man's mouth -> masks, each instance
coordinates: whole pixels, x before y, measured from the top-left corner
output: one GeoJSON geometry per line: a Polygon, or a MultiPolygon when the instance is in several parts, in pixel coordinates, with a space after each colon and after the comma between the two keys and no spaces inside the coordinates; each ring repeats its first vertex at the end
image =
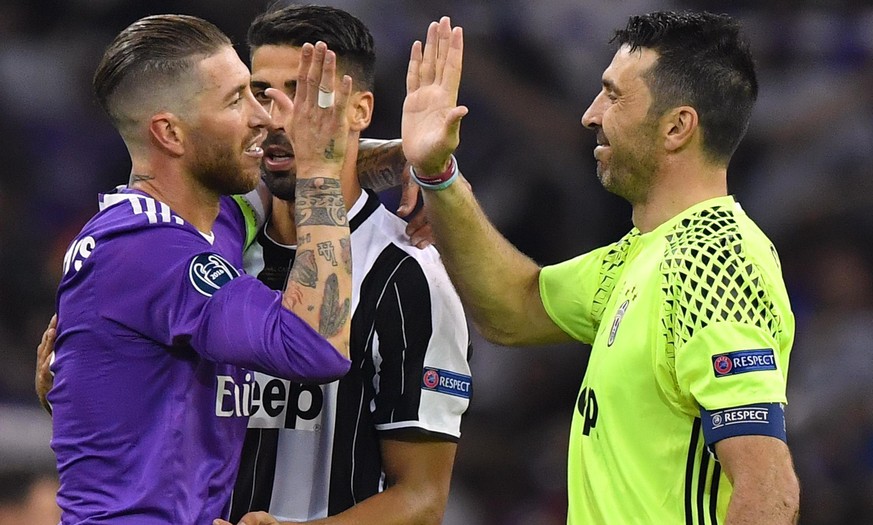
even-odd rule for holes
{"type": "Polygon", "coordinates": [[[264,155],[264,151],[261,145],[265,138],[265,133],[261,133],[256,136],[244,151],[245,155],[258,159],[262,158],[264,155]]]}
{"type": "Polygon", "coordinates": [[[596,137],[596,141],[597,145],[594,150],[594,156],[597,160],[601,160],[600,156],[601,157],[610,147],[609,141],[606,138],[602,131],[598,130],[596,137]]]}
{"type": "Polygon", "coordinates": [[[274,144],[268,146],[265,150],[263,161],[264,167],[271,172],[290,171],[294,165],[294,156],[293,151],[286,147],[274,144]]]}

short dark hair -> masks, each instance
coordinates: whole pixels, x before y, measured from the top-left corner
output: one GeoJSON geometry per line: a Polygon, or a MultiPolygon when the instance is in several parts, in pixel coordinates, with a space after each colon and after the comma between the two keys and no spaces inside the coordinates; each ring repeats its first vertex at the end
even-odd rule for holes
{"type": "Polygon", "coordinates": [[[93,78],[94,93],[98,102],[118,126],[123,117],[117,109],[118,102],[130,95],[125,91],[138,86],[156,87],[179,78],[194,67],[199,59],[215,54],[227,46],[232,46],[230,39],[214,25],[202,19],[186,15],[163,14],[144,17],[138,20],[119,33],[106,49],[93,78]]]}
{"type": "Polygon", "coordinates": [[[752,108],[757,97],[758,89],[754,64],[747,41],[741,36],[739,24],[727,15],[685,12],[657,12],[630,18],[625,29],[616,31],[612,41],[631,49],[648,48],[658,52],[658,61],[647,74],[646,80],[653,97],[652,111],[658,116],[672,107],[687,105],[694,107],[698,113],[703,134],[703,150],[714,160],[727,163],[747,130],[752,108]]]}
{"type": "Polygon", "coordinates": [[[327,6],[302,5],[284,5],[278,3],[254,19],[248,31],[247,40],[252,52],[258,47],[266,45],[283,45],[299,47],[306,43],[325,42],[329,48],[335,52],[338,58],[338,65],[353,78],[354,85],[365,90],[373,91],[375,81],[375,48],[373,38],[368,28],[356,17],[345,11],[327,6]]]}

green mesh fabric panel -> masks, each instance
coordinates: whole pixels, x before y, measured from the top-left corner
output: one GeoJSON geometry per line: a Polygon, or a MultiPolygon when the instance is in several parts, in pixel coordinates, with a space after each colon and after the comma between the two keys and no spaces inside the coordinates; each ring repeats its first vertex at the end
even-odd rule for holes
{"type": "Polygon", "coordinates": [[[713,323],[722,322],[735,322],[755,325],[772,334],[777,340],[781,328],[759,270],[745,255],[741,235],[732,209],[724,206],[704,210],[682,221],[666,236],[667,248],[661,267],[665,309],[662,319],[667,354],[672,357],[677,347],[681,347],[698,331],[713,323]]]}
{"type": "Polygon", "coordinates": [[[612,293],[620,271],[626,260],[628,251],[635,238],[639,236],[639,232],[635,228],[610,247],[602,261],[600,273],[600,281],[599,286],[595,294],[591,313],[594,321],[594,326],[598,326],[602,319],[606,305],[612,293]]]}

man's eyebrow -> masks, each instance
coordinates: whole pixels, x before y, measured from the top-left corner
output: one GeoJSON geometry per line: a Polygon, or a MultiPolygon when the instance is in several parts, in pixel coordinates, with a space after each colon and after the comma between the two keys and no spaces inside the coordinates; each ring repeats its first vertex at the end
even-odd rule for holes
{"type": "Polygon", "coordinates": [[[227,94],[224,98],[226,100],[231,100],[237,95],[244,93],[248,86],[244,84],[241,84],[227,94]]]}
{"type": "MultiPolygon", "coordinates": [[[[272,87],[272,84],[269,82],[261,80],[253,80],[249,83],[251,87],[265,90],[266,89],[272,87]]],[[[284,83],[284,88],[289,91],[293,93],[296,88],[297,82],[296,80],[286,80],[284,83]]]]}
{"type": "Polygon", "coordinates": [[[602,83],[603,87],[607,90],[620,95],[621,91],[617,87],[615,83],[611,79],[607,78],[603,78],[602,83]]]}

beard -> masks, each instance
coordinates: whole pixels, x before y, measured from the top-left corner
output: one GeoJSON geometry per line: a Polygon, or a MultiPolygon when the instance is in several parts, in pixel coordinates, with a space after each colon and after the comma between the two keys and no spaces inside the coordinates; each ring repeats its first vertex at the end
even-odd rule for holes
{"type": "Polygon", "coordinates": [[[638,132],[631,135],[634,139],[625,144],[610,142],[612,153],[607,166],[597,163],[597,176],[603,186],[606,190],[623,198],[632,204],[645,202],[653,182],[658,163],[655,145],[655,122],[647,122],[640,126],[638,132]]]}
{"type": "Polygon", "coordinates": [[[195,147],[195,154],[190,170],[195,180],[209,190],[220,195],[233,195],[247,193],[257,187],[257,166],[245,166],[241,160],[240,152],[244,149],[244,145],[231,145],[227,143],[219,143],[195,133],[193,140],[195,147]]]}
{"type": "MultiPolygon", "coordinates": [[[[266,167],[265,162],[262,162],[260,168],[261,177],[272,195],[282,200],[294,202],[296,193],[296,166],[292,166],[292,168],[287,170],[274,171],[270,170],[266,167]]],[[[265,152],[265,160],[277,150],[285,154],[293,156],[293,147],[285,134],[270,132],[262,145],[265,152]]]]}

